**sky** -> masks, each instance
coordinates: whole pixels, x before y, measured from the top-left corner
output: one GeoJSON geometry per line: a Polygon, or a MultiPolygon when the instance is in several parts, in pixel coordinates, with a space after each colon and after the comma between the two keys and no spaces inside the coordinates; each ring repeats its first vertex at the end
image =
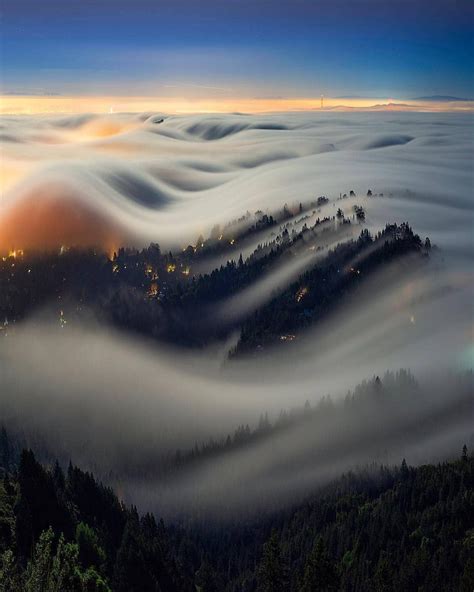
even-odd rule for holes
{"type": "Polygon", "coordinates": [[[11,95],[70,95],[211,98],[226,100],[230,98],[272,99],[328,96],[344,99],[356,97],[393,97],[400,100],[430,95],[446,95],[468,98],[474,97],[473,54],[474,2],[464,0],[249,0],[3,0],[1,16],[1,93],[11,95]]]}

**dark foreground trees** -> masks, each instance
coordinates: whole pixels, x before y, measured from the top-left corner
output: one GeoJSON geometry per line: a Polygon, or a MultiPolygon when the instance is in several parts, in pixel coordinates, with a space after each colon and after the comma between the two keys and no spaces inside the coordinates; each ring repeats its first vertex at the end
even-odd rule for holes
{"type": "Polygon", "coordinates": [[[314,592],[356,591],[381,592],[471,592],[474,584],[474,461],[466,446],[457,461],[414,468],[404,462],[396,468],[374,467],[345,475],[294,508],[242,522],[236,519],[220,526],[188,524],[186,528],[168,528],[149,514],[141,517],[136,509],[124,506],[111,490],[97,482],[92,475],[71,465],[65,475],[57,465],[48,470],[39,464],[31,451],[23,451],[19,464],[6,473],[0,485],[0,592],[134,592],[314,592]]]}
{"type": "Polygon", "coordinates": [[[474,580],[474,460],[465,448],[459,461],[413,468],[403,462],[398,469],[379,468],[378,473],[354,474],[347,475],[308,503],[300,506],[294,511],[272,519],[272,531],[264,548],[270,544],[286,551],[279,558],[282,565],[287,565],[291,576],[285,590],[297,592],[347,591],[394,592],[402,590],[409,592],[452,592],[473,590],[474,580]]]}
{"type": "Polygon", "coordinates": [[[66,475],[56,463],[51,470],[44,469],[31,451],[23,450],[17,470],[5,474],[0,490],[0,592],[107,592],[111,590],[119,592],[184,592],[194,589],[191,578],[182,575],[173,559],[166,529],[150,515],[140,516],[135,508],[129,508],[120,502],[111,489],[97,482],[92,475],[70,465],[66,475]]]}
{"type": "Polygon", "coordinates": [[[263,546],[263,551],[262,558],[257,571],[257,579],[258,583],[257,588],[258,592],[286,592],[288,585],[288,576],[286,563],[281,550],[277,533],[274,529],[269,539],[263,546]]]}
{"type": "Polygon", "coordinates": [[[328,556],[325,546],[321,537],[318,538],[306,562],[303,581],[302,592],[336,592],[339,588],[339,576],[335,564],[328,556]]]}

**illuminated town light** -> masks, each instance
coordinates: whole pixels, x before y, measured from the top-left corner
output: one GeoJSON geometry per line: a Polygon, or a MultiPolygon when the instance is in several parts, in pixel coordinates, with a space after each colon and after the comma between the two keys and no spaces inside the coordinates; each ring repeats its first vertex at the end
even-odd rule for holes
{"type": "Polygon", "coordinates": [[[67,321],[64,315],[64,311],[60,309],[59,322],[61,329],[65,328],[67,321]]]}
{"type": "Polygon", "coordinates": [[[308,288],[306,287],[301,287],[297,292],[295,298],[298,303],[301,301],[308,292],[308,288]]]}
{"type": "Polygon", "coordinates": [[[292,334],[284,334],[286,335],[281,335],[280,338],[281,341],[293,341],[296,339],[296,335],[292,334]]]}
{"type": "Polygon", "coordinates": [[[24,255],[24,251],[21,249],[10,249],[9,252],[8,256],[9,258],[13,258],[15,259],[23,256],[24,255]]]}
{"type": "Polygon", "coordinates": [[[152,298],[156,297],[159,293],[159,288],[156,282],[152,282],[149,289],[147,293],[148,297],[152,298]]]}

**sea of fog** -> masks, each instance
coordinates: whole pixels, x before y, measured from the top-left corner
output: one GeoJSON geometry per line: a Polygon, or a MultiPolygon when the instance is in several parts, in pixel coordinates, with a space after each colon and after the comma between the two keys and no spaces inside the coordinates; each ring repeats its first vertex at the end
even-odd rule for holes
{"type": "MultiPolygon", "coordinates": [[[[376,231],[389,222],[408,221],[424,240],[427,235],[438,248],[425,267],[391,266],[371,278],[324,321],[301,338],[289,354],[279,352],[257,360],[227,361],[228,342],[194,353],[155,346],[95,325],[58,332],[30,318],[18,328],[15,338],[0,342],[0,419],[49,441],[76,461],[105,475],[127,461],[158,458],[162,453],[226,434],[244,421],[254,424],[263,410],[274,417],[282,410],[331,394],[336,400],[363,379],[408,367],[423,384],[434,384],[432,405],[449,415],[449,405],[456,392],[448,380],[453,373],[473,368],[473,225],[474,219],[472,114],[412,113],[286,113],[268,115],[195,115],[133,114],[2,117],[0,133],[3,155],[1,165],[0,248],[51,248],[60,245],[99,245],[110,250],[124,244],[146,245],[153,240],[168,248],[180,248],[246,212],[278,210],[284,204],[306,203],[323,194],[330,198],[329,213],[337,208],[339,195],[353,190],[357,196],[344,204],[360,203],[367,209],[367,227],[376,231]],[[379,197],[366,199],[368,188],[379,197]]],[[[347,441],[334,425],[322,445],[334,454],[295,475],[292,460],[308,445],[304,432],[287,441],[255,446],[239,456],[230,473],[223,462],[210,463],[190,477],[208,507],[217,496],[229,496],[229,504],[251,503],[258,494],[248,484],[259,482],[259,496],[291,497],[290,474],[300,493],[371,457],[369,439],[347,441]],[[269,471],[276,454],[286,461],[275,476],[269,471]]],[[[244,316],[293,279],[306,262],[283,267],[216,307],[215,315],[244,316]]],[[[473,434],[470,414],[461,421],[447,422],[441,433],[408,444],[397,453],[414,462],[453,455],[461,439],[473,434]]],[[[177,499],[189,504],[189,481],[185,477],[164,495],[156,482],[140,483],[119,474],[122,492],[145,507],[175,508],[177,499]]],[[[431,408],[426,403],[415,412],[424,418],[431,408]]]]}
{"type": "Polygon", "coordinates": [[[147,244],[152,241],[179,246],[195,241],[199,234],[206,234],[214,224],[223,224],[249,210],[279,208],[283,203],[305,202],[323,194],[333,198],[352,189],[359,195],[365,195],[368,189],[397,197],[371,209],[368,222],[375,225],[407,218],[423,234],[429,233],[437,244],[455,249],[467,244],[472,226],[473,180],[472,169],[473,121],[472,114],[397,113],[289,113],[270,115],[221,115],[171,116],[146,114],[2,117],[0,132],[2,147],[1,177],[0,247],[26,248],[37,245],[104,243],[107,247],[123,243],[147,244]]]}

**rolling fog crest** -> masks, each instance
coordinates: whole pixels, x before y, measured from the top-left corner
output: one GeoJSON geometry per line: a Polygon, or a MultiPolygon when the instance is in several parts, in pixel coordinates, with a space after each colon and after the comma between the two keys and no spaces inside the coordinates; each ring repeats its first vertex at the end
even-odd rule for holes
{"type": "Polygon", "coordinates": [[[5,310],[20,310],[19,319],[5,318],[0,343],[0,421],[28,442],[40,442],[43,449],[92,469],[118,487],[126,499],[173,517],[196,511],[216,517],[291,502],[350,468],[372,462],[422,462],[447,458],[472,438],[472,300],[473,296],[471,115],[379,114],[296,114],[168,117],[164,115],[3,118],[6,163],[2,180],[6,193],[0,209],[0,248],[26,251],[6,258],[2,285],[5,310]],[[119,252],[120,245],[148,246],[151,241],[160,243],[161,250],[119,252]],[[51,248],[50,259],[28,260],[28,249],[51,248]],[[74,246],[99,248],[87,255],[75,254],[74,246]],[[22,273],[34,278],[23,293],[22,273]],[[83,270],[95,270],[88,285],[83,270]],[[38,285],[48,296],[35,297],[38,285]]]}
{"type": "Polygon", "coordinates": [[[191,508],[201,516],[231,517],[276,509],[288,503],[296,504],[310,491],[335,479],[343,472],[375,463],[398,464],[401,458],[408,457],[414,464],[439,461],[449,455],[456,456],[459,440],[472,442],[473,379],[471,373],[420,387],[410,374],[400,371],[396,375],[389,373],[358,386],[354,393],[349,392],[343,402],[334,402],[329,398],[323,398],[313,409],[307,402],[304,408],[289,413],[281,411],[272,424],[264,414],[253,432],[243,425],[219,444],[212,440],[201,448],[197,446],[185,455],[178,453],[168,474],[165,470],[156,480],[150,494],[150,472],[144,467],[130,482],[119,480],[120,486],[134,491],[133,497],[146,507],[150,504],[173,517],[185,514],[191,508]],[[447,400],[446,393],[453,389],[456,394],[447,400]]]}
{"type": "Polygon", "coordinates": [[[408,220],[422,234],[436,223],[435,242],[440,243],[452,229],[439,226],[446,215],[459,232],[465,232],[472,219],[471,178],[471,114],[283,114],[263,116],[237,115],[209,116],[117,115],[2,117],[4,158],[0,180],[4,191],[0,220],[1,248],[62,245],[101,245],[109,249],[131,243],[146,245],[152,240],[164,245],[185,246],[201,233],[207,235],[215,224],[224,224],[248,211],[273,209],[286,202],[307,202],[316,195],[336,196],[353,189],[359,197],[370,188],[396,198],[371,215],[377,225],[408,220]],[[412,192],[407,201],[403,198],[407,190],[412,192]]]}

